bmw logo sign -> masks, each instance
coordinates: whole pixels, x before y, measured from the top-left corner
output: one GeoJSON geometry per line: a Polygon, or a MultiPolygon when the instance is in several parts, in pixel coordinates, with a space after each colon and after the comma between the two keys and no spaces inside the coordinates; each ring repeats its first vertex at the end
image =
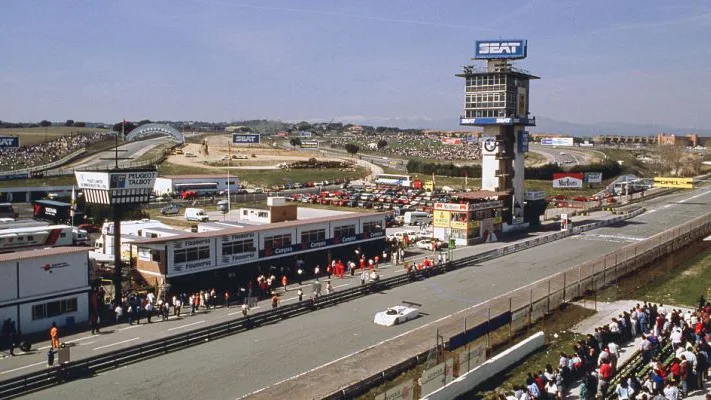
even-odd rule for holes
{"type": "Polygon", "coordinates": [[[495,139],[493,138],[488,138],[484,143],[484,147],[486,151],[492,152],[496,149],[497,145],[495,139]]]}

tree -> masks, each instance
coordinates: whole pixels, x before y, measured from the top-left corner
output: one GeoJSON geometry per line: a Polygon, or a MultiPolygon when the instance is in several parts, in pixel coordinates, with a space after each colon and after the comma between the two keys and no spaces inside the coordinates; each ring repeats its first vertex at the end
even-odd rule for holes
{"type": "Polygon", "coordinates": [[[74,127],[86,127],[86,123],[84,122],[74,122],[74,127]]]}
{"type": "Polygon", "coordinates": [[[65,126],[70,127],[74,126],[74,120],[68,119],[67,121],[66,119],[65,126]]]}
{"type": "Polygon", "coordinates": [[[152,123],[150,120],[144,119],[146,120],[142,120],[138,122],[137,126],[140,126],[152,123]]]}
{"type": "MultiPolygon", "coordinates": [[[[127,121],[126,121],[124,129],[124,133],[127,134],[137,127],[136,126],[133,122],[127,121]]],[[[119,123],[114,124],[112,128],[114,132],[115,131],[120,133],[122,130],[122,122],[117,122],[119,123]]]]}
{"type": "Polygon", "coordinates": [[[359,149],[360,149],[359,146],[353,143],[348,143],[344,146],[346,151],[353,156],[358,153],[359,149]]]}
{"type": "Polygon", "coordinates": [[[380,150],[387,146],[388,144],[388,142],[384,139],[380,139],[377,143],[377,148],[380,150]]]}
{"type": "Polygon", "coordinates": [[[659,149],[659,153],[662,160],[666,167],[670,170],[672,175],[680,175],[682,167],[682,161],[684,154],[682,146],[672,145],[662,145],[659,149]]]}
{"type": "Polygon", "coordinates": [[[42,127],[48,127],[52,125],[53,124],[49,121],[47,120],[43,120],[38,124],[42,127]]]}
{"type": "Polygon", "coordinates": [[[294,148],[297,146],[301,146],[302,143],[300,138],[291,138],[289,141],[289,142],[294,148]]]}

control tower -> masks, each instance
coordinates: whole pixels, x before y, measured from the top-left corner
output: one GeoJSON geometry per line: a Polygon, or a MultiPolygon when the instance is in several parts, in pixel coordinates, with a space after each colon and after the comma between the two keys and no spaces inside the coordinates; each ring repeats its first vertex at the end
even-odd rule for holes
{"type": "MultiPolygon", "coordinates": [[[[524,206],[527,196],[524,190],[524,162],[525,154],[528,150],[528,134],[526,127],[535,125],[535,118],[529,113],[529,80],[540,78],[522,69],[515,67],[510,61],[524,59],[527,55],[527,42],[523,40],[490,40],[475,42],[475,55],[473,60],[484,60],[485,64],[464,65],[462,73],[455,75],[465,79],[465,101],[464,114],[460,119],[460,125],[483,127],[484,142],[482,148],[482,190],[496,192],[505,205],[502,214],[502,227],[504,231],[527,227],[528,218],[524,219],[524,206]]],[[[537,222],[539,215],[531,216],[532,220],[537,222]]]]}

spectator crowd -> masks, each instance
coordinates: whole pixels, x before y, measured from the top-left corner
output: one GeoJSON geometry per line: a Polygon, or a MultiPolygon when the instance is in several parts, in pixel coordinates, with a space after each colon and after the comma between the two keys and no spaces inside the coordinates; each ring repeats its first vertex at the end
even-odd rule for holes
{"type": "Polygon", "coordinates": [[[360,151],[369,152],[400,158],[418,158],[450,161],[455,160],[479,160],[481,155],[481,145],[477,142],[467,142],[465,138],[461,138],[461,144],[444,144],[441,139],[455,139],[433,134],[412,135],[414,134],[397,133],[389,135],[379,135],[359,137],[346,137],[336,138],[331,141],[332,146],[341,148],[350,143],[354,143],[359,146],[360,151]],[[382,140],[388,143],[385,147],[378,148],[376,144],[382,140]]]}
{"type": "Polygon", "coordinates": [[[105,139],[111,133],[105,132],[94,132],[95,133],[69,135],[55,138],[38,144],[13,148],[0,148],[0,171],[9,171],[18,170],[46,164],[56,161],[79,149],[105,139]]]}
{"type": "Polygon", "coordinates": [[[558,366],[546,365],[545,369],[529,373],[524,384],[514,386],[514,392],[500,397],[511,400],[552,399],[564,399],[575,382],[579,382],[580,399],[587,400],[613,398],[624,400],[679,400],[692,394],[696,390],[702,390],[708,378],[709,360],[711,349],[709,342],[711,304],[702,300],[697,311],[669,310],[662,305],[643,303],[612,319],[610,323],[599,328],[573,346],[571,353],[560,353],[558,366]],[[640,337],[639,349],[641,358],[639,366],[622,376],[618,362],[622,346],[633,341],[640,337]]]}

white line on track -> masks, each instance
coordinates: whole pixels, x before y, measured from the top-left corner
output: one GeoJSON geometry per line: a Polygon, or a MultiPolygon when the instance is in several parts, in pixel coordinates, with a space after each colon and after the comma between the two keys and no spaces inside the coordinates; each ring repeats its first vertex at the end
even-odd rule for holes
{"type": "Polygon", "coordinates": [[[46,364],[46,361],[36,363],[27,365],[13,369],[0,372],[0,375],[9,373],[21,370],[27,368],[40,365],[42,364],[46,364]]]}
{"type": "Polygon", "coordinates": [[[666,204],[668,205],[664,205],[663,208],[666,208],[664,209],[671,207],[671,204],[666,204]]]}
{"type": "MultiPolygon", "coordinates": [[[[80,342],[80,341],[92,338],[93,338],[97,337],[93,335],[92,336],[88,336],[76,339],[73,339],[66,342],[64,343],[73,343],[80,342]]],[[[52,346],[50,345],[46,346],[44,346],[37,349],[39,350],[43,350],[48,349],[52,346]]]]}
{"type": "Polygon", "coordinates": [[[323,368],[355,355],[386,343],[397,339],[410,333],[440,322],[453,316],[452,315],[448,315],[428,323],[380,342],[349,354],[316,367],[280,381],[269,386],[262,388],[240,397],[237,400],[243,399],[263,391],[271,387],[276,386],[288,381],[296,379],[304,375],[323,368]]]}
{"type": "Polygon", "coordinates": [[[130,325],[130,326],[118,329],[118,331],[122,331],[135,328],[138,327],[142,326],[138,324],[136,325],[130,325]]]}
{"type": "Polygon", "coordinates": [[[175,327],[167,329],[166,331],[170,331],[180,329],[191,326],[203,323],[205,322],[205,320],[201,320],[193,323],[188,324],[175,327]]]}
{"type": "Polygon", "coordinates": [[[140,339],[140,337],[137,337],[130,339],[114,343],[98,347],[93,349],[94,350],[99,350],[105,348],[130,342],[136,340],[140,339]]]}

